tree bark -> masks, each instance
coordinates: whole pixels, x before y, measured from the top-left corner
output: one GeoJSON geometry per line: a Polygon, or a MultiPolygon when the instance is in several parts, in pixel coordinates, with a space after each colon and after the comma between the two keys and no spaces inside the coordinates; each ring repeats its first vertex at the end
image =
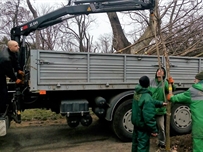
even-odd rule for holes
{"type": "MultiPolygon", "coordinates": [[[[132,46],[131,49],[131,54],[136,54],[141,53],[137,50],[139,50],[143,51],[144,49],[142,48],[144,48],[150,44],[150,43],[154,38],[154,33],[157,32],[153,30],[158,28],[156,28],[157,26],[157,12],[158,2],[157,0],[156,5],[153,14],[150,14],[150,18],[148,26],[145,30],[141,37],[140,37],[136,43],[138,44],[132,46]]],[[[141,52],[142,54],[146,52],[141,52]]],[[[160,53],[162,54],[161,51],[160,53]]]]}
{"type": "MultiPolygon", "coordinates": [[[[113,33],[113,47],[116,51],[120,51],[119,50],[124,48],[130,45],[131,43],[129,42],[124,34],[123,30],[120,23],[119,19],[116,13],[114,12],[110,13],[107,13],[112,29],[113,33]]],[[[130,54],[130,52],[131,54],[130,49],[127,49],[122,52],[122,53],[126,54],[130,54]]]]}

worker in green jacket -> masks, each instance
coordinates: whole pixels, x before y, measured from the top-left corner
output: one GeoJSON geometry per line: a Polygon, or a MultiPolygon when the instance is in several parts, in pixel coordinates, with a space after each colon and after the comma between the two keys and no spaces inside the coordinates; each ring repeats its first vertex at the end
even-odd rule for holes
{"type": "MultiPolygon", "coordinates": [[[[163,101],[164,103],[165,99],[165,94],[168,94],[169,82],[166,79],[166,71],[164,67],[162,67],[160,68],[162,69],[158,68],[155,74],[155,78],[151,80],[150,86],[149,89],[152,93],[152,98],[156,100],[163,101]],[[163,80],[163,85],[162,83],[163,80]]],[[[166,137],[165,134],[165,121],[166,107],[159,107],[161,108],[156,108],[156,114],[155,118],[157,123],[158,131],[158,147],[163,148],[165,148],[166,137]]],[[[171,81],[170,83],[173,83],[173,78],[169,79],[171,81]]],[[[175,87],[173,84],[173,89],[174,91],[175,87]]]]}
{"type": "Polygon", "coordinates": [[[132,108],[132,115],[131,119],[132,123],[134,126],[132,141],[132,152],[149,152],[150,144],[150,136],[157,136],[157,129],[155,117],[156,112],[155,110],[155,106],[162,106],[167,104],[160,101],[154,101],[151,96],[151,92],[148,89],[150,82],[149,78],[146,76],[144,76],[139,79],[139,83],[140,84],[135,87],[135,91],[133,99],[132,108]]]}
{"type": "Polygon", "coordinates": [[[167,96],[167,100],[171,101],[172,103],[177,102],[185,103],[189,105],[191,111],[192,125],[192,129],[193,147],[193,152],[203,152],[203,72],[201,72],[195,76],[194,84],[186,91],[182,93],[175,95],[168,94],[167,96]]]}

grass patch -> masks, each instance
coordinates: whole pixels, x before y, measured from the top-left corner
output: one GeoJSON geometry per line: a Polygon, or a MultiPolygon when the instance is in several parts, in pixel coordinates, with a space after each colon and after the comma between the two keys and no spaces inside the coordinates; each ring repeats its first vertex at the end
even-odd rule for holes
{"type": "Polygon", "coordinates": [[[24,110],[21,114],[21,119],[24,121],[40,120],[56,120],[61,118],[65,118],[64,117],[60,115],[62,114],[55,114],[57,113],[50,111],[52,110],[38,109],[28,109],[24,110]]]}

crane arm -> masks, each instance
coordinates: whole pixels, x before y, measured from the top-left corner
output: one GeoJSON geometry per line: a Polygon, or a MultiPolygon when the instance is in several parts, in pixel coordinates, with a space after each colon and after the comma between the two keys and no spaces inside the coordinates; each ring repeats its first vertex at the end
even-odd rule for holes
{"type": "Polygon", "coordinates": [[[149,10],[153,10],[155,4],[155,0],[75,0],[73,5],[67,5],[54,11],[37,18],[30,21],[19,26],[15,27],[11,29],[11,39],[20,42],[20,40],[21,36],[25,36],[29,35],[33,31],[42,29],[59,23],[64,21],[63,16],[68,15],[81,15],[85,14],[87,15],[93,13],[117,12],[125,11],[140,10],[144,10],[148,9],[149,10]]]}

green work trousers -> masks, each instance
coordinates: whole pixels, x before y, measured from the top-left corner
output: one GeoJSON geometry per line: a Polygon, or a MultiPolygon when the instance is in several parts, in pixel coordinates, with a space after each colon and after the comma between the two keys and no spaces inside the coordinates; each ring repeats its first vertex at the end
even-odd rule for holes
{"type": "Polygon", "coordinates": [[[132,140],[132,152],[149,152],[150,144],[150,134],[148,132],[144,131],[138,130],[135,128],[134,128],[132,140]]]}
{"type": "Polygon", "coordinates": [[[203,152],[203,138],[193,138],[193,152],[203,152]]]}

